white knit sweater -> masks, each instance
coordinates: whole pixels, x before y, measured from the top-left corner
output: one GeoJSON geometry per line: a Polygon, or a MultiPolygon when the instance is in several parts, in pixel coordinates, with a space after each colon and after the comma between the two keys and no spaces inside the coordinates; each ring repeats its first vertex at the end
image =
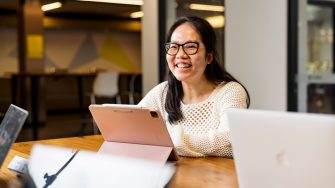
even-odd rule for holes
{"type": "Polygon", "coordinates": [[[178,154],[182,156],[198,157],[209,156],[215,156],[232,157],[232,151],[229,132],[229,128],[226,122],[225,114],[225,110],[229,108],[247,108],[246,100],[247,96],[243,87],[238,82],[230,82],[226,84],[222,83],[217,86],[207,99],[201,102],[193,104],[185,104],[181,103],[181,111],[184,118],[175,123],[170,124],[168,120],[168,115],[165,109],[165,105],[167,89],[167,82],[163,82],[152,89],[142,100],[139,104],[139,106],[154,108],[159,110],[164,118],[173,142],[178,154]]]}

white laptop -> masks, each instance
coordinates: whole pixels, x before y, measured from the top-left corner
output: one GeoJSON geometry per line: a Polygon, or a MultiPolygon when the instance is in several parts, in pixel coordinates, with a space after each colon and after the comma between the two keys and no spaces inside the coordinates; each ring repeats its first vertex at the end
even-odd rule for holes
{"type": "Polygon", "coordinates": [[[239,187],[244,188],[313,188],[317,187],[328,188],[335,188],[335,115],[308,114],[306,113],[281,112],[238,109],[232,109],[227,111],[227,116],[231,134],[232,143],[235,165],[237,172],[239,187]]]}

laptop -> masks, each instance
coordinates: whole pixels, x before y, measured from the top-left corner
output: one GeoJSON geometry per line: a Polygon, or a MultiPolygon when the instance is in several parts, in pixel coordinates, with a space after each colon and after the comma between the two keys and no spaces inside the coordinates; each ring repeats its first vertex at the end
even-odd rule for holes
{"type": "Polygon", "coordinates": [[[178,160],[177,155],[174,149],[173,144],[164,121],[159,111],[134,105],[116,104],[101,104],[103,105],[91,104],[89,109],[105,141],[100,148],[99,152],[130,157],[159,161],[165,163],[167,160],[174,161],[178,160]]]}
{"type": "Polygon", "coordinates": [[[4,117],[0,125],[0,165],[1,167],[12,145],[15,141],[29,113],[25,110],[12,104],[11,104],[8,109],[4,116],[4,117]]]}
{"type": "Polygon", "coordinates": [[[330,187],[335,187],[335,115],[328,115],[286,112],[265,111],[259,110],[231,109],[227,111],[227,120],[230,128],[234,159],[239,185],[242,188],[283,188],[299,187],[310,188],[321,187],[325,188],[330,187]]]}

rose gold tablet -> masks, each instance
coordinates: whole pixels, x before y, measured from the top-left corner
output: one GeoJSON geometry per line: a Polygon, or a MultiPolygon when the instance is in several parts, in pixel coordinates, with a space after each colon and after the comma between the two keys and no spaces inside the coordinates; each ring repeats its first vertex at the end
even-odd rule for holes
{"type": "Polygon", "coordinates": [[[142,156],[142,158],[148,158],[150,159],[155,158],[155,154],[161,160],[165,158],[168,158],[172,160],[177,160],[177,156],[173,148],[173,144],[163,119],[159,111],[140,107],[135,105],[109,104],[97,105],[95,104],[88,107],[105,141],[109,143],[103,143],[103,148],[109,153],[127,155],[142,156]],[[163,153],[168,153],[168,155],[160,156],[163,153]],[[128,147],[125,146],[128,144],[133,144],[128,147]],[[133,147],[139,148],[137,150],[133,147]]]}

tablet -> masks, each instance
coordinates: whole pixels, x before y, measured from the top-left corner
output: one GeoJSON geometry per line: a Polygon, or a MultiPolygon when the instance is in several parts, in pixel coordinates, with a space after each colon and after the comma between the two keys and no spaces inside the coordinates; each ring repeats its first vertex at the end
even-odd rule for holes
{"type": "MultiPolygon", "coordinates": [[[[114,143],[118,143],[119,148],[120,143],[131,144],[137,144],[128,147],[133,149],[134,146],[138,146],[142,148],[147,152],[148,146],[154,146],[150,148],[158,148],[162,147],[169,148],[170,152],[174,155],[172,158],[177,158],[174,150],[173,149],[173,143],[168,132],[165,122],[158,110],[140,107],[135,105],[115,104],[103,104],[101,105],[93,104],[88,107],[103,137],[106,142],[114,143]]],[[[116,147],[116,144],[113,145],[116,147]]]]}

